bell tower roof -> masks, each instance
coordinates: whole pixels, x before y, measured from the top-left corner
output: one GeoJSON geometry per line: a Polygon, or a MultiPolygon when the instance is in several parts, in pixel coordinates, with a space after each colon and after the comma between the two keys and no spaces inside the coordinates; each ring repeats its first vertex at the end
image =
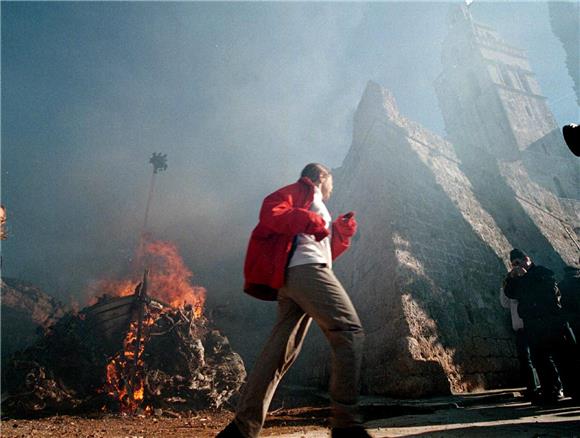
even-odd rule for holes
{"type": "Polygon", "coordinates": [[[468,4],[463,3],[451,5],[448,11],[447,16],[447,25],[449,29],[454,28],[460,26],[465,26],[470,24],[473,20],[468,4]]]}
{"type": "Polygon", "coordinates": [[[469,7],[464,4],[452,4],[449,9],[447,19],[448,31],[443,44],[441,57],[443,70],[435,82],[436,91],[445,122],[446,130],[451,140],[456,144],[471,148],[481,148],[497,156],[512,155],[524,149],[557,127],[529,63],[525,50],[511,45],[503,39],[495,29],[475,20],[469,7]]]}

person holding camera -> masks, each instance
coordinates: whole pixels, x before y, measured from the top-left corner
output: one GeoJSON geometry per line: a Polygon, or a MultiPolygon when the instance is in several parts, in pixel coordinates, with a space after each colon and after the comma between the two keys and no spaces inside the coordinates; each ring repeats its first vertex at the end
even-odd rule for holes
{"type": "Polygon", "coordinates": [[[512,268],[505,281],[504,293],[507,297],[518,301],[518,314],[523,319],[527,338],[533,361],[536,365],[542,387],[540,402],[544,404],[555,402],[559,399],[559,389],[556,380],[550,374],[550,360],[554,360],[561,376],[565,392],[576,400],[580,400],[580,380],[578,373],[580,366],[575,336],[565,318],[560,301],[560,294],[554,276],[554,272],[547,268],[539,265],[535,265],[530,257],[519,249],[513,249],[510,253],[510,261],[512,268]]]}
{"type": "MultiPolygon", "coordinates": [[[[523,321],[520,317],[517,311],[518,304],[517,300],[506,297],[502,286],[500,290],[499,300],[502,307],[510,310],[511,321],[516,340],[516,352],[520,367],[520,377],[527,388],[523,396],[528,400],[533,401],[537,399],[540,391],[540,384],[536,369],[533,363],[523,321]]],[[[554,373],[558,372],[554,368],[554,373]]]]}

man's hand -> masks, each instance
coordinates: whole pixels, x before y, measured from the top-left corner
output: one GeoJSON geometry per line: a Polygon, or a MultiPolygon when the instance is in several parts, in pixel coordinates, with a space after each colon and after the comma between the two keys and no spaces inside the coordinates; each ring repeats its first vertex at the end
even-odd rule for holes
{"type": "Polygon", "coordinates": [[[314,236],[316,241],[320,241],[327,237],[330,234],[328,230],[325,228],[324,230],[319,232],[313,233],[313,237],[314,236]]]}
{"type": "Polygon", "coordinates": [[[308,225],[307,229],[304,234],[310,234],[315,237],[316,241],[320,241],[327,237],[330,233],[326,228],[326,223],[322,217],[317,215],[313,215],[312,220],[308,225]]]}
{"type": "Polygon", "coordinates": [[[520,277],[526,274],[527,272],[527,270],[522,266],[516,266],[511,270],[509,275],[513,278],[516,277],[520,277]]]}
{"type": "Polygon", "coordinates": [[[335,224],[339,231],[342,236],[349,238],[356,234],[357,227],[357,223],[355,217],[355,212],[352,211],[345,214],[339,216],[335,224]]]}

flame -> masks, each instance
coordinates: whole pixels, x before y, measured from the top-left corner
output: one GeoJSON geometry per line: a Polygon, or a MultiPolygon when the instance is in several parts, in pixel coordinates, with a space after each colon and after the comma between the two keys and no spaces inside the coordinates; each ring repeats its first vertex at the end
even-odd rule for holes
{"type": "MultiPolygon", "coordinates": [[[[148,289],[148,295],[173,307],[181,307],[189,305],[194,309],[194,317],[198,318],[202,315],[206,294],[205,288],[192,284],[193,273],[186,266],[175,244],[164,241],[150,241],[141,243],[136,258],[136,266],[149,266],[148,289]]],[[[89,304],[97,303],[97,295],[126,296],[134,294],[136,286],[141,280],[142,271],[135,273],[131,278],[120,280],[101,280],[91,287],[92,295],[89,304]]]]}
{"type": "MultiPolygon", "coordinates": [[[[106,390],[111,397],[119,402],[121,413],[131,414],[135,413],[142,403],[144,399],[144,364],[142,356],[145,348],[145,344],[148,338],[148,328],[154,323],[155,319],[149,315],[143,319],[143,328],[140,343],[137,342],[138,323],[135,321],[131,322],[129,330],[126,335],[123,344],[123,350],[115,355],[106,366],[106,390]]],[[[152,410],[145,409],[145,413],[152,410]]]]}
{"type": "Polygon", "coordinates": [[[128,279],[123,280],[101,280],[90,286],[90,297],[88,303],[90,305],[96,304],[100,295],[107,295],[119,297],[126,296],[134,294],[136,287],[140,280],[128,279]]]}
{"type": "Polygon", "coordinates": [[[142,401],[144,398],[144,388],[142,384],[144,382],[140,382],[141,384],[134,392],[133,396],[135,401],[142,401]]]}
{"type": "Polygon", "coordinates": [[[195,317],[199,317],[202,315],[206,292],[205,288],[191,284],[193,273],[188,269],[180,255],[176,246],[169,242],[157,241],[147,242],[144,246],[144,251],[148,266],[151,266],[148,289],[151,296],[174,307],[181,307],[187,305],[191,305],[194,310],[195,317]]]}
{"type": "MultiPolygon", "coordinates": [[[[121,297],[135,294],[137,287],[142,280],[142,268],[146,265],[149,269],[147,280],[147,295],[174,308],[190,306],[194,319],[202,316],[206,293],[205,288],[191,284],[193,273],[187,268],[176,247],[173,243],[161,241],[148,241],[142,240],[135,259],[135,266],[140,266],[130,278],[119,280],[102,280],[92,286],[93,292],[92,305],[98,301],[97,294],[121,297]]],[[[145,376],[143,354],[149,335],[149,329],[160,315],[149,308],[143,316],[141,335],[138,341],[138,321],[132,321],[123,341],[123,349],[112,357],[106,367],[106,382],[104,390],[114,399],[118,401],[122,413],[133,414],[140,408],[145,399],[145,376]]],[[[152,413],[152,408],[145,405],[144,413],[152,413]]]]}

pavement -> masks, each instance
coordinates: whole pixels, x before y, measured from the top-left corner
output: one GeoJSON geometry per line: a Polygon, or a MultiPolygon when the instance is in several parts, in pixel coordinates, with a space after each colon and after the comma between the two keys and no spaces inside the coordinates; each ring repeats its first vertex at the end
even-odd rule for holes
{"type": "MultiPolygon", "coordinates": [[[[400,400],[377,397],[363,397],[361,404],[366,428],[374,438],[393,437],[544,437],[580,437],[580,405],[567,398],[546,407],[533,406],[524,400],[519,389],[510,389],[417,400],[400,400]]],[[[267,423],[263,435],[287,438],[326,438],[330,435],[328,427],[316,426],[322,416],[328,414],[327,409],[319,412],[311,410],[306,411],[289,409],[284,411],[282,421],[277,414],[267,423]],[[296,426],[305,425],[303,430],[285,433],[283,426],[292,424],[296,426]]]]}

